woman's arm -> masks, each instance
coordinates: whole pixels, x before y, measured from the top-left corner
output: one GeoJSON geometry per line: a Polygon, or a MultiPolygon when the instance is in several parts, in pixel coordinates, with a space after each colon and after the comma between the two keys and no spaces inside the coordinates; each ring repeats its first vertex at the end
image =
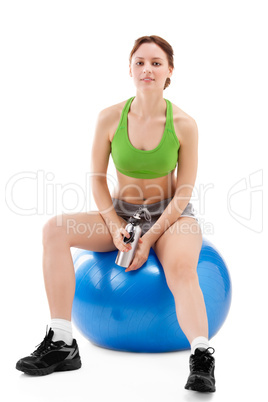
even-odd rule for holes
{"type": "Polygon", "coordinates": [[[180,132],[180,145],[177,173],[177,182],[175,195],[160,217],[150,229],[142,238],[147,241],[152,245],[156,242],[159,237],[178,219],[190,200],[196,179],[198,160],[198,129],[195,120],[191,118],[188,118],[176,124],[174,120],[174,123],[176,132],[180,132]]]}
{"type": "Polygon", "coordinates": [[[100,112],[97,120],[91,155],[91,179],[92,193],[95,201],[100,213],[113,237],[122,225],[122,221],[115,211],[107,183],[107,173],[109,158],[111,150],[111,143],[109,137],[109,133],[112,127],[114,127],[115,113],[110,109],[105,109],[100,112]]]}

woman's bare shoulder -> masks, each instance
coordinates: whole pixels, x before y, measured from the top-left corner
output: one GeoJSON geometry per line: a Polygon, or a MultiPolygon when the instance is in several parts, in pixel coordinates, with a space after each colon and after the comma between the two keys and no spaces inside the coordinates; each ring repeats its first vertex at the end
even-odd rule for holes
{"type": "Polygon", "coordinates": [[[99,112],[99,119],[103,120],[104,121],[110,122],[118,119],[119,116],[119,120],[123,109],[123,108],[126,102],[127,101],[122,101],[122,102],[109,106],[103,109],[99,112]]]}
{"type": "Polygon", "coordinates": [[[182,137],[191,131],[192,132],[197,132],[197,125],[195,119],[180,108],[174,104],[172,102],[173,114],[173,119],[175,131],[177,136],[180,141],[184,140],[183,139],[182,137]]]}
{"type": "Polygon", "coordinates": [[[187,122],[188,121],[190,123],[195,121],[193,117],[188,114],[180,108],[174,104],[172,102],[173,114],[173,118],[174,122],[183,121],[187,122]]]}
{"type": "Polygon", "coordinates": [[[102,126],[104,128],[109,132],[110,141],[112,139],[111,137],[113,136],[120,121],[121,115],[124,107],[127,101],[128,100],[125,100],[121,102],[107,107],[103,109],[99,112],[98,119],[98,121],[102,126]]]}

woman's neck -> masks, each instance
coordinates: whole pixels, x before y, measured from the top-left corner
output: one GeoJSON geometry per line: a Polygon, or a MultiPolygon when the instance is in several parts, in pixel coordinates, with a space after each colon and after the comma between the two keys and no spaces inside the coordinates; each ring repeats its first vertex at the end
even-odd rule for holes
{"type": "Polygon", "coordinates": [[[154,92],[149,91],[145,92],[141,92],[137,91],[136,96],[131,105],[131,111],[137,115],[141,117],[151,117],[162,116],[166,111],[166,103],[163,97],[163,92],[157,94],[154,92]]]}

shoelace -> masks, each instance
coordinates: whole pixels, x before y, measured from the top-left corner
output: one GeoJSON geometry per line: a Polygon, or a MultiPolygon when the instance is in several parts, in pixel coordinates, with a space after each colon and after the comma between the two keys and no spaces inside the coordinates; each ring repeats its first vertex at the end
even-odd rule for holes
{"type": "Polygon", "coordinates": [[[193,355],[192,360],[192,370],[195,371],[199,371],[207,373],[209,373],[213,363],[214,359],[212,356],[213,353],[214,355],[215,349],[211,347],[209,347],[198,355],[193,355]]]}
{"type": "Polygon", "coordinates": [[[43,340],[40,344],[36,346],[38,348],[31,354],[39,357],[40,356],[45,352],[50,349],[51,344],[53,343],[52,338],[52,336],[50,336],[48,331],[47,330],[49,328],[46,328],[46,334],[45,338],[43,340]]]}

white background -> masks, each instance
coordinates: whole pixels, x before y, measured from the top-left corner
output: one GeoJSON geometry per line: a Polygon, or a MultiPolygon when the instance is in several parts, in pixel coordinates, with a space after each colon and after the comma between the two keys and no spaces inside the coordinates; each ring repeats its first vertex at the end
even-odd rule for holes
{"type": "MultiPolygon", "coordinates": [[[[267,229],[264,207],[267,203],[264,184],[267,178],[267,103],[268,84],[267,40],[268,34],[266,1],[134,1],[9,1],[1,1],[0,13],[1,63],[1,218],[2,271],[1,290],[1,393],[7,392],[5,401],[72,401],[76,400],[113,401],[179,401],[206,400],[223,401],[246,397],[258,398],[264,393],[267,355],[265,323],[267,302],[267,229]],[[33,351],[35,345],[43,340],[46,325],[50,321],[42,275],[42,227],[48,218],[63,211],[77,211],[95,208],[87,181],[90,165],[90,152],[97,114],[102,109],[135,95],[135,88],[128,74],[128,57],[136,37],[154,34],[162,36],[172,44],[175,54],[175,69],[171,85],[163,95],[196,119],[199,129],[199,168],[196,189],[200,201],[194,200],[208,239],[216,245],[228,264],[233,284],[233,298],[230,313],[223,327],[211,342],[216,350],[216,369],[217,391],[215,395],[202,395],[183,390],[188,374],[189,351],[164,354],[133,354],[110,351],[93,346],[74,328],[74,333],[79,343],[83,364],[82,370],[37,378],[31,378],[15,370],[16,361],[33,351]],[[75,193],[70,187],[80,192],[79,205],[75,193]],[[208,191],[201,197],[204,187],[208,191]]],[[[114,173],[112,164],[109,169],[111,177],[114,173]]]]}

